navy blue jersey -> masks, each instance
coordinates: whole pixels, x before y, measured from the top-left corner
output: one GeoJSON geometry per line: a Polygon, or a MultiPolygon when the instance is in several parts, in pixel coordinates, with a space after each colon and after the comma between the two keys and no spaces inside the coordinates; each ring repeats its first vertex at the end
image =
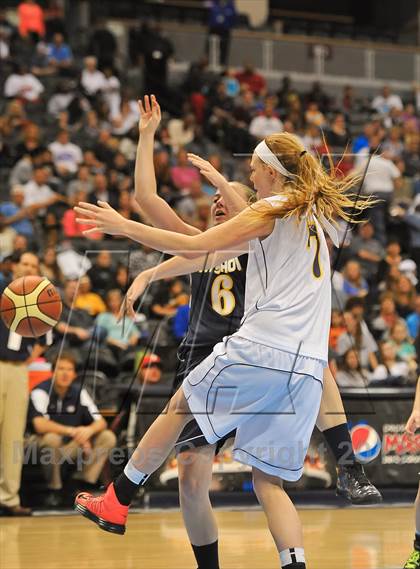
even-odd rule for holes
{"type": "Polygon", "coordinates": [[[221,341],[223,337],[236,332],[243,317],[246,275],[248,255],[244,254],[224,262],[211,270],[196,272],[191,275],[191,296],[189,324],[187,334],[183,342],[183,346],[190,349],[205,346],[212,346],[221,341]]]}

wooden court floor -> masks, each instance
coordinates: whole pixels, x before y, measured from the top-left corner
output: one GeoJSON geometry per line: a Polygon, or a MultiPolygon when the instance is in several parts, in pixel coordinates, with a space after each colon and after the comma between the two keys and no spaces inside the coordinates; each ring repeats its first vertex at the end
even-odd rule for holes
{"type": "MultiPolygon", "coordinates": [[[[19,519],[0,518],[0,569],[196,569],[178,511],[152,511],[130,514],[127,532],[124,537],[111,535],[98,529],[89,521],[76,515],[19,519]]],[[[361,509],[300,510],[305,529],[305,545],[309,569],[400,569],[411,548],[413,535],[413,513],[411,508],[393,508],[361,509]]],[[[226,569],[242,568],[257,569],[279,568],[279,564],[271,539],[266,528],[264,516],[260,510],[234,511],[217,510],[217,516],[220,528],[221,554],[221,568],[226,569]]]]}

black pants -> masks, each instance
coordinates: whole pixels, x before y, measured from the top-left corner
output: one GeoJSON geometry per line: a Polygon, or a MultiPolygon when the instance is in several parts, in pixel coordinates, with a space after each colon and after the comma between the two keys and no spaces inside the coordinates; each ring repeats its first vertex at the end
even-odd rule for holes
{"type": "Polygon", "coordinates": [[[207,39],[206,52],[209,56],[210,46],[210,35],[217,35],[220,40],[220,64],[225,67],[228,63],[230,44],[230,31],[223,28],[215,27],[209,28],[209,35],[207,39]]]}

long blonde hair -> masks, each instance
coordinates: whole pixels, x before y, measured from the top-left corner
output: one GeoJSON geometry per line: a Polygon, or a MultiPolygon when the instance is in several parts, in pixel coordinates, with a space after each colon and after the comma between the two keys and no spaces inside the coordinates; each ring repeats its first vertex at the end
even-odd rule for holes
{"type": "Polygon", "coordinates": [[[285,178],[281,192],[286,199],[277,203],[274,207],[256,209],[257,214],[270,218],[297,216],[298,219],[306,216],[311,217],[315,210],[318,216],[322,215],[329,221],[336,222],[337,218],[357,223],[353,216],[360,213],[375,203],[373,199],[349,193],[363,178],[361,174],[349,175],[343,178],[339,176],[329,151],[326,152],[331,172],[326,171],[319,159],[306,151],[299,138],[289,133],[272,134],[264,139],[269,148],[290,173],[294,175],[293,179],[285,178]]]}

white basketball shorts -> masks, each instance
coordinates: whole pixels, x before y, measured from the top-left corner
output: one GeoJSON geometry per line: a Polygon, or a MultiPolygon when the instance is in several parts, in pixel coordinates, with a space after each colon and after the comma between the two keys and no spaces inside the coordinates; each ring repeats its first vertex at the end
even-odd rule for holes
{"type": "Polygon", "coordinates": [[[184,379],[182,387],[190,408],[207,441],[212,444],[233,430],[237,430],[234,446],[234,459],[286,480],[295,481],[301,477],[305,457],[318,414],[322,393],[324,364],[320,361],[263,345],[236,335],[226,337],[214,347],[213,352],[184,379]]]}

